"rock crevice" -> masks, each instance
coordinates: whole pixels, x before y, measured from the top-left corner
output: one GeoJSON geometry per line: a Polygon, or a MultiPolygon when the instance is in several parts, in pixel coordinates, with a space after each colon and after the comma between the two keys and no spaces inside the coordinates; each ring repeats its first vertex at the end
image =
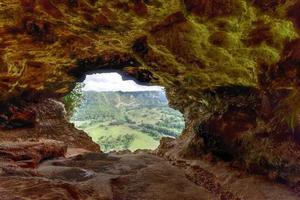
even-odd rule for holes
{"type": "MultiPolygon", "coordinates": [[[[85,148],[91,151],[99,151],[99,147],[84,133],[75,129],[61,114],[63,110],[55,100],[46,100],[50,98],[59,99],[67,94],[75,87],[75,83],[82,81],[85,75],[106,69],[118,70],[144,83],[165,86],[171,106],[181,111],[185,115],[186,127],[181,137],[174,142],[164,139],[158,152],[162,155],[169,155],[175,152],[178,158],[200,159],[212,156],[216,159],[225,160],[246,171],[261,174],[292,187],[299,187],[300,113],[299,71],[300,67],[299,34],[299,0],[276,1],[272,0],[255,1],[245,0],[171,0],[167,1],[157,0],[150,1],[116,0],[93,1],[85,0],[68,1],[52,0],[2,0],[0,4],[0,138],[7,141],[34,138],[58,139],[75,148],[85,148]]],[[[118,191],[123,191],[119,183],[128,181],[124,179],[116,181],[118,191]]]]}

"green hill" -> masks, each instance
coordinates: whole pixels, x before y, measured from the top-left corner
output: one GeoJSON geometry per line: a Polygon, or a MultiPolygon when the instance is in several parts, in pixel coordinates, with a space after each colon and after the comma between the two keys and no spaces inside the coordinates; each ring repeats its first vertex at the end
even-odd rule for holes
{"type": "Polygon", "coordinates": [[[93,139],[93,140],[101,145],[101,149],[106,152],[116,150],[123,150],[128,149],[132,151],[139,149],[154,149],[158,146],[159,140],[162,136],[177,137],[182,131],[184,127],[184,122],[181,113],[168,107],[168,102],[165,96],[164,92],[158,91],[128,92],[104,92],[84,91],[83,94],[84,98],[80,107],[77,108],[71,120],[79,128],[87,132],[93,139]]]}

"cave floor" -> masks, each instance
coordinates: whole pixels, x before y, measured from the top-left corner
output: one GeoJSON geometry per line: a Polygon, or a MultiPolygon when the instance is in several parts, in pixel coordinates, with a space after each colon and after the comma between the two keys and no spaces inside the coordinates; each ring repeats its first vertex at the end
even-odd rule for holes
{"type": "Polygon", "coordinates": [[[266,199],[279,200],[286,199],[299,199],[296,193],[282,185],[269,182],[263,178],[258,176],[248,175],[230,168],[223,163],[211,164],[203,161],[195,160],[187,160],[167,161],[157,156],[145,152],[129,153],[112,153],[108,154],[98,153],[86,153],[71,157],[45,161],[35,170],[23,170],[7,171],[0,173],[0,200],[26,200],[31,199],[42,200],[67,200],[71,199],[78,200],[84,199],[91,200],[165,200],[193,200],[220,199],[224,200],[231,199],[251,199],[255,200],[266,199]]]}

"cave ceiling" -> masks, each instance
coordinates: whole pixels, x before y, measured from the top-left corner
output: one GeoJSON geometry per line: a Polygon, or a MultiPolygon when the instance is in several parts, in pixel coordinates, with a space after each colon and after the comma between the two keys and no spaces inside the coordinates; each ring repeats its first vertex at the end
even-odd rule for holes
{"type": "Polygon", "coordinates": [[[81,81],[85,74],[94,72],[101,69],[120,69],[141,81],[165,86],[169,93],[175,92],[187,94],[187,98],[193,99],[199,92],[227,86],[238,86],[256,89],[262,88],[266,85],[273,88],[287,88],[297,86],[299,77],[299,25],[300,17],[297,9],[300,5],[299,1],[291,0],[265,0],[261,1],[239,0],[210,1],[206,0],[97,0],[1,0],[0,5],[0,100],[4,101],[16,97],[25,97],[30,99],[41,96],[62,96],[71,91],[77,81],[81,81]],[[284,71],[278,75],[279,70],[284,71]]]}

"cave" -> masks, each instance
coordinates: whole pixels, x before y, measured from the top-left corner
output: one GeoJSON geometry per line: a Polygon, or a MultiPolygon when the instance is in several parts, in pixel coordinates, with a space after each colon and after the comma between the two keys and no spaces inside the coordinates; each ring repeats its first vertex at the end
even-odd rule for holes
{"type": "Polygon", "coordinates": [[[73,91],[63,98],[69,121],[75,124],[75,127],[84,131],[92,138],[95,143],[99,144],[103,152],[120,151],[128,150],[133,151],[142,150],[155,150],[159,144],[159,140],[163,137],[178,138],[182,132],[184,127],[184,120],[181,113],[169,107],[164,88],[158,86],[140,85],[137,80],[132,80],[124,74],[109,72],[95,73],[91,75],[87,75],[85,79],[82,83],[78,83],[73,91]]]}
{"type": "Polygon", "coordinates": [[[23,199],[62,199],[71,200],[100,199],[125,200],[129,199],[148,200],[162,200],[185,199],[195,200],[218,199],[276,200],[287,199],[296,200],[300,198],[300,70],[300,29],[299,0],[168,0],[72,0],[67,1],[53,0],[1,0],[0,5],[0,200],[23,199]],[[90,75],[105,72],[119,72],[124,79],[134,80],[142,85],[163,87],[170,107],[182,113],[185,122],[183,132],[177,137],[161,137],[157,149],[107,152],[86,133],[74,124],[68,115],[68,108],[64,100],[81,83],[90,75]]]}

